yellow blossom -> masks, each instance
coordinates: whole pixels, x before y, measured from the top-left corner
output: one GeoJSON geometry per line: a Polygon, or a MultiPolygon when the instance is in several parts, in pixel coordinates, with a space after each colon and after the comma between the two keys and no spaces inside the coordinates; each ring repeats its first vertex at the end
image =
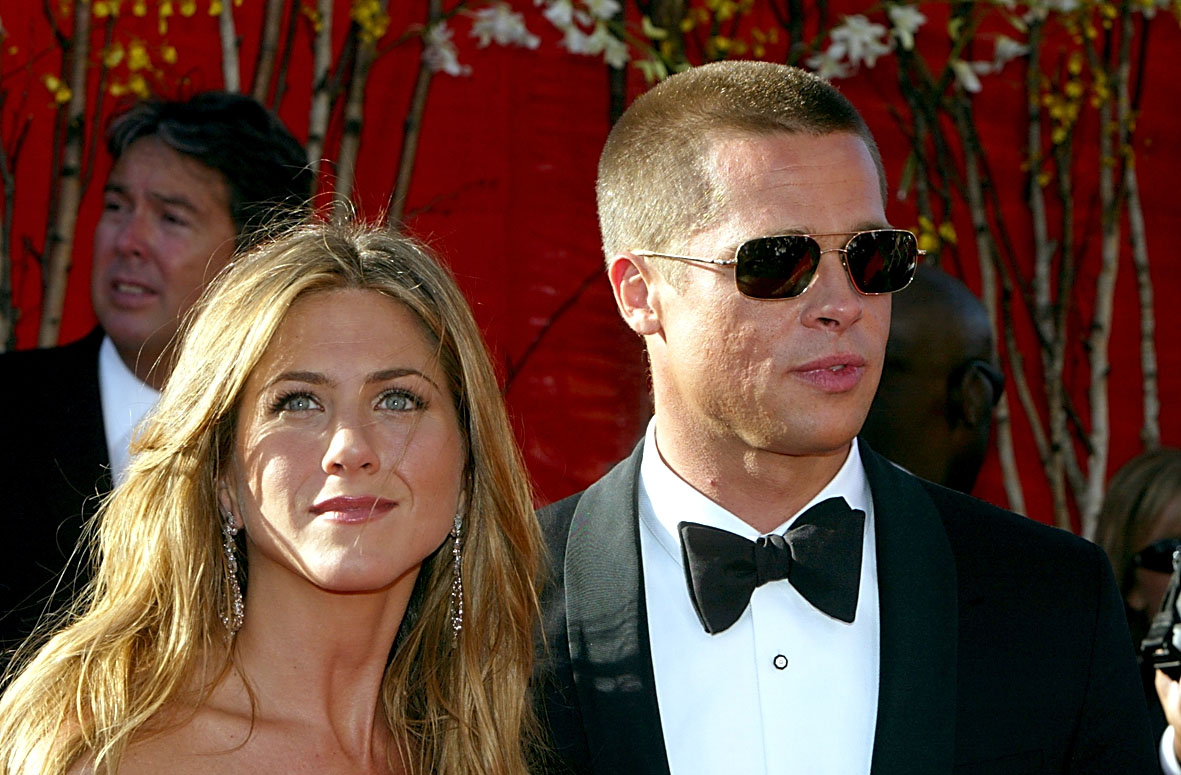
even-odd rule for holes
{"type": "Polygon", "coordinates": [[[111,96],[118,97],[124,96],[129,92],[126,84],[116,82],[109,85],[108,92],[111,96]]]}
{"type": "Polygon", "coordinates": [[[147,49],[141,41],[135,40],[130,45],[127,55],[127,63],[128,69],[134,72],[140,71],[151,67],[151,61],[147,49]]]}
{"type": "Polygon", "coordinates": [[[165,43],[160,49],[161,57],[166,64],[175,64],[178,59],[178,53],[176,48],[165,43]]]}
{"type": "Polygon", "coordinates": [[[211,0],[208,11],[209,16],[214,17],[218,16],[222,13],[223,7],[221,0],[211,0]]]}
{"type": "Polygon", "coordinates": [[[1037,177],[1037,182],[1038,186],[1044,188],[1050,183],[1051,177],[1050,173],[1048,171],[1044,171],[1039,173],[1037,177]]]}
{"type": "Polygon", "coordinates": [[[191,17],[195,14],[197,9],[196,0],[181,0],[180,7],[180,14],[185,17],[191,17]]]}
{"type": "Polygon", "coordinates": [[[102,60],[104,66],[108,68],[113,68],[119,65],[124,60],[125,51],[120,43],[116,43],[104,52],[102,60]]]}
{"type": "Polygon", "coordinates": [[[1069,81],[1066,85],[1065,90],[1066,95],[1072,99],[1076,100],[1080,98],[1084,92],[1084,87],[1082,82],[1078,79],[1069,81]]]}
{"type": "Polygon", "coordinates": [[[132,76],[129,80],[128,85],[129,90],[137,96],[141,98],[146,98],[150,96],[150,91],[146,79],[141,75],[137,73],[132,76]]]}
{"type": "Polygon", "coordinates": [[[132,7],[132,12],[135,17],[144,17],[147,13],[147,6],[145,0],[135,0],[135,1],[132,7]]]}
{"type": "Polygon", "coordinates": [[[930,253],[937,251],[940,245],[938,236],[930,231],[924,231],[919,234],[918,239],[918,246],[920,250],[930,253]]]}
{"type": "Polygon", "coordinates": [[[938,228],[938,233],[942,240],[950,244],[957,244],[957,235],[953,224],[949,221],[940,224],[938,228]]]}
{"type": "Polygon", "coordinates": [[[92,3],[92,13],[94,17],[100,19],[105,18],[110,15],[110,9],[107,3],[100,0],[92,3]]]}

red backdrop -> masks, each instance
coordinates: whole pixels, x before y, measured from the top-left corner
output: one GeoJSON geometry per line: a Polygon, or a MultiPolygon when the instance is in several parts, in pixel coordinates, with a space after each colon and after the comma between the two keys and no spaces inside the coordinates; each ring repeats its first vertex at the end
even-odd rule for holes
{"type": "MultiPolygon", "coordinates": [[[[538,49],[476,48],[464,19],[456,22],[460,60],[473,69],[466,77],[435,76],[427,106],[407,210],[410,229],[435,247],[454,268],[506,378],[507,399],[542,502],[582,489],[628,451],[642,432],[650,408],[641,343],[620,323],[601,266],[592,190],[597,154],[609,128],[607,70],[600,60],[565,53],[530,3],[522,3],[532,29],[543,37],[538,49]]],[[[16,165],[13,289],[18,308],[17,345],[29,348],[36,340],[41,277],[34,254],[44,243],[54,105],[41,76],[60,73],[60,58],[39,3],[6,5],[1,16],[6,34],[0,54],[1,132],[8,152],[23,126],[29,125],[16,165]]],[[[1165,444],[1181,444],[1181,415],[1172,401],[1181,385],[1181,350],[1171,338],[1181,322],[1181,308],[1168,295],[1181,278],[1170,244],[1179,224],[1171,201],[1181,127],[1172,108],[1181,102],[1181,86],[1168,55],[1181,40],[1173,19],[1153,24],[1136,148],[1156,290],[1162,438],[1165,444]]],[[[360,210],[373,217],[380,213],[392,187],[419,49],[412,41],[380,56],[370,76],[356,190],[360,210]]],[[[1025,128],[1020,66],[1012,64],[1004,76],[988,77],[976,110],[993,177],[1011,224],[1025,224],[1022,162],[1025,128]]],[[[1119,278],[1111,352],[1112,470],[1140,450],[1138,307],[1134,278],[1125,264],[1119,278]]],[[[216,20],[200,12],[191,18],[173,17],[163,38],[178,50],[177,63],[164,69],[164,93],[222,87],[216,20]]],[[[891,110],[902,107],[889,63],[838,84],[863,112],[881,145],[890,181],[897,181],[908,149],[891,110]]],[[[88,298],[89,237],[100,208],[99,190],[110,163],[99,149],[80,216],[61,342],[77,339],[95,324],[88,298]]],[[[278,111],[299,137],[306,137],[311,55],[303,27],[285,74],[289,83],[278,111]]],[[[1049,521],[1049,498],[1027,425],[1018,419],[1014,433],[1030,516],[1049,521]]],[[[262,3],[247,0],[235,10],[242,39],[243,83],[250,84],[262,3]]],[[[120,20],[118,40],[161,41],[156,19],[120,20]]],[[[1005,500],[995,453],[983,472],[975,494],[1003,505],[1005,500]]],[[[395,33],[420,20],[421,10],[396,3],[390,27],[395,33]]],[[[893,200],[887,209],[894,224],[911,228],[917,219],[910,204],[893,200]]],[[[1098,247],[1098,203],[1091,200],[1079,213],[1098,247]]],[[[1067,367],[1075,386],[1085,383],[1086,363],[1080,350],[1067,367]]],[[[1077,187],[1094,190],[1096,163],[1075,169],[1077,187]]],[[[959,270],[973,289],[979,289],[978,271],[969,258],[959,270]]],[[[1093,287],[1096,262],[1082,263],[1079,281],[1093,287]]],[[[643,81],[632,72],[628,91],[638,93],[643,81]]],[[[972,233],[967,220],[955,223],[964,240],[972,233]]],[[[1074,325],[1086,327],[1086,309],[1073,314],[1074,325]]],[[[1017,231],[1016,244],[1031,244],[1030,235],[1017,231]]],[[[337,38],[344,36],[343,12],[338,14],[337,38]]],[[[920,34],[920,43],[939,34],[932,28],[920,34]]],[[[1083,133],[1079,142],[1095,144],[1094,133],[1083,133]]],[[[1027,361],[1038,360],[1029,339],[1027,361]]]]}

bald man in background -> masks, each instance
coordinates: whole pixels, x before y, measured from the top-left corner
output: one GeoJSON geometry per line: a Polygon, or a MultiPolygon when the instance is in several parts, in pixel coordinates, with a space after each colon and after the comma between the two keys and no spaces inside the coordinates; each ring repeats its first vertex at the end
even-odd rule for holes
{"type": "Polygon", "coordinates": [[[892,318],[883,371],[875,398],[860,435],[874,450],[918,476],[965,493],[971,492],[987,451],[993,411],[1003,392],[1004,375],[994,364],[992,332],[986,307],[960,280],[935,267],[921,264],[910,287],[894,295],[892,318]]]}

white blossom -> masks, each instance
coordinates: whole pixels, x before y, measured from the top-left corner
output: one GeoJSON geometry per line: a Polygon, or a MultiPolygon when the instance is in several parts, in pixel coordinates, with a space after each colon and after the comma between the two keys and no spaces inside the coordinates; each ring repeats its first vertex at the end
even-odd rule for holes
{"type": "Polygon", "coordinates": [[[885,26],[870,22],[868,18],[862,15],[845,16],[844,23],[831,31],[832,45],[830,49],[838,59],[845,55],[853,66],[863,61],[870,67],[874,66],[878,57],[889,52],[891,48],[885,40],[887,33],[885,26]]]}
{"type": "Polygon", "coordinates": [[[437,22],[426,29],[423,35],[425,48],[423,54],[423,58],[429,68],[435,72],[443,72],[453,76],[469,75],[471,71],[470,67],[461,65],[458,60],[458,53],[452,40],[452,31],[446,26],[445,22],[437,22]]]}
{"type": "Polygon", "coordinates": [[[603,58],[607,65],[617,69],[625,67],[629,59],[629,55],[626,43],[610,33],[606,26],[601,23],[596,30],[595,35],[602,33],[603,58]]]}
{"type": "Polygon", "coordinates": [[[608,20],[614,17],[621,9],[621,4],[616,0],[585,0],[585,4],[588,11],[595,19],[602,20],[608,20]]]}
{"type": "Polygon", "coordinates": [[[572,53],[588,55],[594,55],[600,53],[601,49],[594,49],[595,42],[591,41],[591,36],[585,33],[575,25],[572,24],[565,28],[565,34],[562,42],[562,46],[572,53]]]}
{"type": "Polygon", "coordinates": [[[1030,50],[1028,46],[1004,35],[1000,35],[996,38],[992,67],[992,72],[998,72],[1011,60],[1027,55],[1030,50]]]}
{"type": "Polygon", "coordinates": [[[970,93],[977,93],[981,91],[982,87],[981,83],[977,74],[980,70],[979,65],[983,64],[986,68],[991,68],[991,63],[980,63],[976,62],[970,63],[963,60],[956,59],[951,61],[951,66],[957,81],[964,90],[970,93]]]}
{"type": "Polygon", "coordinates": [[[915,5],[889,5],[887,13],[894,27],[891,33],[899,42],[904,50],[912,50],[914,45],[914,35],[918,28],[927,21],[926,16],[915,5]]]}
{"type": "Polygon", "coordinates": [[[475,11],[470,35],[477,38],[479,47],[487,47],[492,41],[501,46],[516,45],[531,49],[538,48],[539,38],[527,30],[522,14],[513,11],[506,3],[499,2],[475,11]]]}
{"type": "Polygon", "coordinates": [[[480,9],[475,14],[476,20],[471,22],[471,37],[479,39],[479,47],[483,48],[491,42],[501,46],[521,46],[534,49],[542,40],[528,30],[524,24],[524,17],[502,2],[497,3],[480,9]]]}
{"type": "Polygon", "coordinates": [[[850,67],[842,61],[844,51],[834,52],[835,46],[830,46],[827,50],[809,57],[806,61],[807,66],[813,70],[820,77],[826,79],[843,78],[848,77],[851,73],[850,67]]]}
{"type": "MultiPolygon", "coordinates": [[[[543,14],[546,19],[558,29],[565,31],[574,24],[574,9],[571,0],[554,0],[548,4],[543,14]]],[[[537,4],[541,4],[542,0],[537,0],[537,4]]]]}
{"type": "Polygon", "coordinates": [[[1140,0],[1132,9],[1141,11],[1146,18],[1150,19],[1154,18],[1158,9],[1163,9],[1167,8],[1172,4],[1170,0],[1140,0]]]}

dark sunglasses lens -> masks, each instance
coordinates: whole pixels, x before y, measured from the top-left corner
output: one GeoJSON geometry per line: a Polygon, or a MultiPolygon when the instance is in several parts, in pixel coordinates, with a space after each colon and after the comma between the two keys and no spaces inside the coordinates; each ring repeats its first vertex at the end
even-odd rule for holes
{"type": "Polygon", "coordinates": [[[736,281],[739,291],[747,296],[760,299],[778,299],[789,298],[800,295],[809,286],[819,261],[819,245],[810,237],[799,235],[783,235],[753,239],[742,244],[737,251],[736,281]]]}
{"type": "Polygon", "coordinates": [[[846,262],[853,284],[864,294],[880,294],[896,292],[906,287],[914,276],[918,257],[917,240],[911,232],[900,230],[878,230],[861,233],[853,237],[847,245],[846,262]]]}
{"type": "Polygon", "coordinates": [[[1173,554],[1181,545],[1181,539],[1175,538],[1169,538],[1156,541],[1135,554],[1132,559],[1136,565],[1144,569],[1164,573],[1173,573],[1173,554]]]}

